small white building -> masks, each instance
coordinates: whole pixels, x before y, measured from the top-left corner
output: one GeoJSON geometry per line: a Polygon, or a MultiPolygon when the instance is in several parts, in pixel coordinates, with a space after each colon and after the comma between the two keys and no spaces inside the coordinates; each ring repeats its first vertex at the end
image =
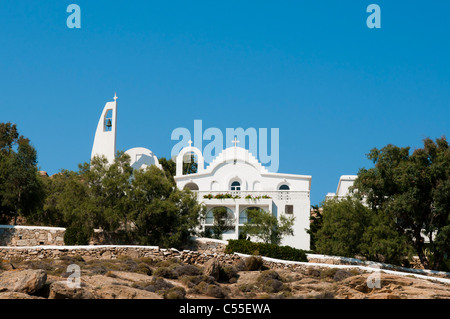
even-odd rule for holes
{"type": "Polygon", "coordinates": [[[295,220],[294,225],[294,235],[285,237],[281,244],[301,249],[309,250],[310,238],[305,229],[309,229],[311,176],[276,173],[271,173],[247,150],[238,146],[235,139],[235,145],[224,150],[205,168],[204,159],[200,150],[190,145],[182,149],[176,159],[176,173],[175,180],[179,189],[188,188],[197,193],[198,200],[206,205],[207,213],[205,221],[202,226],[203,230],[212,227],[214,222],[213,209],[217,207],[225,207],[234,221],[234,228],[223,234],[223,240],[238,239],[241,229],[247,221],[247,209],[258,208],[270,212],[277,217],[284,215],[288,217],[293,216],[295,220]],[[183,175],[183,159],[190,158],[192,153],[195,157],[197,162],[197,173],[183,175]]]}
{"type": "Polygon", "coordinates": [[[350,187],[352,187],[357,177],[357,175],[344,175],[340,177],[337,188],[336,193],[329,193],[326,195],[326,199],[331,199],[336,198],[341,199],[339,198],[344,198],[351,194],[350,187]]]}

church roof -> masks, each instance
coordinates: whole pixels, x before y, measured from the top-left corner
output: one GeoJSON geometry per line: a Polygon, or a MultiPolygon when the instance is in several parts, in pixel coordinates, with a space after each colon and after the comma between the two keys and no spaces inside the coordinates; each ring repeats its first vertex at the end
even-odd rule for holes
{"type": "Polygon", "coordinates": [[[233,146],[225,149],[215,158],[205,170],[205,172],[211,172],[218,166],[224,163],[232,161],[244,162],[251,165],[261,173],[269,173],[267,169],[245,148],[233,146]]]}

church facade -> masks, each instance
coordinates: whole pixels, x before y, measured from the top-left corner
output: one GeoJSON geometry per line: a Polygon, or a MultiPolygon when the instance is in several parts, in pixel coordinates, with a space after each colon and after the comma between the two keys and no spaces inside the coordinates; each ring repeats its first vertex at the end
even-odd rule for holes
{"type": "MultiPolygon", "coordinates": [[[[176,158],[176,174],[175,179],[177,187],[181,189],[187,188],[196,193],[198,200],[206,206],[206,217],[201,226],[201,230],[205,232],[211,229],[214,223],[213,209],[220,207],[226,210],[231,224],[226,232],[221,235],[224,240],[233,239],[238,239],[244,225],[248,220],[248,209],[259,209],[270,213],[279,219],[281,216],[294,217],[293,236],[284,236],[281,244],[301,249],[310,250],[310,239],[307,229],[309,229],[311,176],[269,172],[247,149],[238,146],[238,142],[235,138],[233,146],[225,149],[206,167],[202,152],[190,142],[180,151],[176,158]],[[189,174],[184,173],[183,168],[186,158],[196,158],[196,172],[189,174]]],[[[117,95],[113,101],[106,103],[97,126],[91,157],[98,155],[104,155],[110,163],[114,160],[116,149],[117,95]]],[[[130,155],[132,167],[136,169],[152,165],[162,168],[153,152],[145,148],[137,147],[125,152],[130,155]]]]}
{"type": "Polygon", "coordinates": [[[224,149],[206,168],[201,151],[190,144],[181,150],[176,159],[176,173],[175,180],[179,189],[188,188],[197,194],[198,200],[206,206],[206,218],[202,226],[203,232],[213,228],[214,220],[214,209],[221,206],[227,210],[229,218],[232,222],[230,229],[222,235],[223,240],[238,239],[244,225],[248,220],[248,209],[259,209],[270,213],[277,218],[281,216],[294,217],[294,236],[285,236],[281,244],[301,249],[309,250],[309,236],[306,231],[309,227],[311,176],[267,172],[266,168],[247,150],[238,146],[235,139],[235,146],[224,149]],[[193,157],[197,158],[197,172],[192,174],[183,174],[183,161],[193,157]]]}

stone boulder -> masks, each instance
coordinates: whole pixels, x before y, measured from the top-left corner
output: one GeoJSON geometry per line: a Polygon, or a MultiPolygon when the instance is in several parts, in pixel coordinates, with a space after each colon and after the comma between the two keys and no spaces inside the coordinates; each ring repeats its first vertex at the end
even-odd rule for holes
{"type": "Polygon", "coordinates": [[[36,296],[32,296],[24,293],[18,292],[11,292],[10,291],[6,292],[0,293],[0,300],[11,299],[44,299],[46,298],[36,296]]]}
{"type": "Polygon", "coordinates": [[[71,288],[68,286],[66,281],[58,281],[50,284],[50,291],[48,299],[96,299],[94,295],[88,290],[82,287],[78,288],[71,288]]]}
{"type": "Polygon", "coordinates": [[[0,275],[0,291],[3,288],[11,292],[19,292],[23,293],[30,294],[34,293],[44,287],[45,283],[47,279],[47,275],[45,271],[40,269],[34,270],[28,269],[30,270],[14,271],[9,271],[5,272],[0,275]]]}
{"type": "Polygon", "coordinates": [[[213,258],[209,260],[204,264],[204,269],[203,271],[204,275],[213,277],[216,281],[219,279],[220,274],[220,270],[221,266],[219,261],[215,258],[213,258]]]}
{"type": "Polygon", "coordinates": [[[96,292],[100,299],[161,299],[164,298],[156,293],[140,289],[119,285],[106,285],[99,288],[96,292]]]}

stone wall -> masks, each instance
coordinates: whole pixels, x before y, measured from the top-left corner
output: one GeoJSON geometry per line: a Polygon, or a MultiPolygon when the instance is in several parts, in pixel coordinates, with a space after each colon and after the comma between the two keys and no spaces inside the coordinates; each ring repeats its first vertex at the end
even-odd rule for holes
{"type": "Polygon", "coordinates": [[[154,259],[165,260],[175,258],[185,263],[202,265],[211,258],[216,258],[221,262],[227,264],[232,264],[242,259],[240,256],[233,254],[209,253],[187,250],[179,251],[175,249],[162,249],[158,247],[150,246],[81,246],[43,247],[0,247],[0,260],[6,260],[11,261],[15,260],[30,261],[48,259],[52,259],[56,260],[60,259],[64,256],[73,257],[81,257],[86,260],[93,259],[103,259],[107,260],[116,259],[122,256],[127,256],[133,258],[149,257],[154,259]]]}
{"type": "Polygon", "coordinates": [[[224,253],[228,242],[226,241],[207,238],[200,238],[192,237],[193,243],[194,243],[192,247],[190,247],[190,249],[208,254],[217,254],[224,253]]]}
{"type": "Polygon", "coordinates": [[[65,228],[45,227],[24,226],[20,226],[0,225],[0,246],[28,246],[51,245],[61,246],[64,245],[64,238],[65,228]]]}

